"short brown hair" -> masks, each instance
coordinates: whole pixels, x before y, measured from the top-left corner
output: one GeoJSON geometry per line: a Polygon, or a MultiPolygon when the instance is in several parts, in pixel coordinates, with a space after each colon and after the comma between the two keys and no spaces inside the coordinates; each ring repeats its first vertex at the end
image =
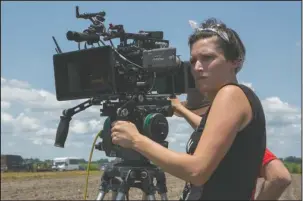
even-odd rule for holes
{"type": "MultiPolygon", "coordinates": [[[[216,33],[211,31],[206,31],[197,29],[194,33],[189,36],[188,43],[191,49],[194,43],[203,38],[206,38],[214,36],[218,36],[219,41],[219,45],[222,49],[224,53],[225,58],[230,61],[241,60],[243,64],[245,59],[246,49],[239,36],[233,29],[227,27],[223,22],[218,20],[214,18],[209,18],[200,24],[200,28],[205,29],[210,28],[218,30],[226,33],[229,39],[229,41],[225,40],[216,33]]],[[[240,65],[236,70],[236,74],[241,69],[242,65],[240,65]]]]}

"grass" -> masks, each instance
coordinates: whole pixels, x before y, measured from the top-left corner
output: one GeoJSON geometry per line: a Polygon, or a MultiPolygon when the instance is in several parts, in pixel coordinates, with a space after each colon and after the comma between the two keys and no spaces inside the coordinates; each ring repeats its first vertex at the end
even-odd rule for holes
{"type": "MultiPolygon", "coordinates": [[[[18,180],[35,179],[39,179],[56,178],[69,177],[82,176],[86,176],[87,172],[85,171],[66,171],[64,172],[1,172],[1,181],[4,180],[18,180]]],[[[100,175],[103,173],[100,171],[91,171],[90,170],[89,175],[100,175]]]]}
{"type": "Polygon", "coordinates": [[[285,167],[286,166],[290,173],[296,174],[300,174],[302,173],[302,169],[301,164],[288,162],[284,162],[285,167]]]}
{"type": "MultiPolygon", "coordinates": [[[[97,163],[93,163],[93,161],[90,165],[90,171],[96,171],[100,169],[100,164],[97,163]]],[[[84,163],[80,165],[85,168],[85,171],[87,169],[87,165],[89,164],[84,163]]]]}

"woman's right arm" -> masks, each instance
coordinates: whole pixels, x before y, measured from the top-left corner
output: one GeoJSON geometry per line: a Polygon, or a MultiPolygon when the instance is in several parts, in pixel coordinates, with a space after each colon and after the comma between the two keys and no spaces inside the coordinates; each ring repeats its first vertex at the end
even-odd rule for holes
{"type": "Polygon", "coordinates": [[[175,106],[175,111],[179,114],[191,125],[193,129],[196,129],[199,125],[201,121],[202,117],[198,115],[197,115],[186,108],[181,104],[179,104],[175,106]]]}

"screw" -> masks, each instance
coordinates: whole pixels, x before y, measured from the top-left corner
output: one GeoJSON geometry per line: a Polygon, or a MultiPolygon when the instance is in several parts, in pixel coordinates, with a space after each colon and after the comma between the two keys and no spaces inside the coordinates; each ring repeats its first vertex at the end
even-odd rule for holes
{"type": "Polygon", "coordinates": [[[136,177],[136,174],[133,170],[130,174],[130,178],[132,178],[132,179],[136,177]]]}
{"type": "Polygon", "coordinates": [[[145,101],[144,100],[144,96],[142,95],[138,95],[138,100],[141,102],[145,101]]]}
{"type": "Polygon", "coordinates": [[[127,116],[128,115],[128,111],[125,107],[121,112],[122,117],[123,116],[127,116]]]}
{"type": "Polygon", "coordinates": [[[146,171],[142,171],[141,174],[141,178],[143,179],[147,178],[147,172],[146,171]]]}

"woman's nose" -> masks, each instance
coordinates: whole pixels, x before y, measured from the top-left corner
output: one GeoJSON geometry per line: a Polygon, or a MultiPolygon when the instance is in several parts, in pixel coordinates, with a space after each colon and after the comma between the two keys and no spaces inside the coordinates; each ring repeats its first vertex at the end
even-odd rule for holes
{"type": "Polygon", "coordinates": [[[195,65],[194,66],[194,70],[198,72],[203,71],[203,67],[201,62],[200,61],[196,61],[195,65]]]}

